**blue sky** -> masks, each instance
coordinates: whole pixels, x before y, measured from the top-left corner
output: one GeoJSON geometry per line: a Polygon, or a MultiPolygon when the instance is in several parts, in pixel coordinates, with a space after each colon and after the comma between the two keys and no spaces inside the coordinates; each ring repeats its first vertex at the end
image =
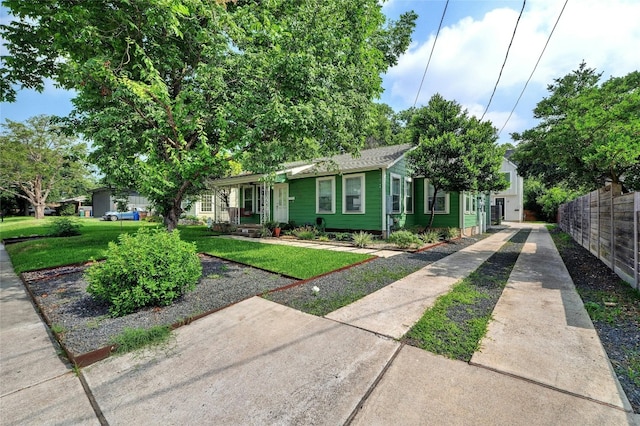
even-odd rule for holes
{"type": "MultiPolygon", "coordinates": [[[[528,0],[526,4],[499,84],[485,118],[501,129],[500,142],[510,142],[510,132],[521,132],[536,125],[532,112],[537,102],[547,95],[546,85],[577,68],[582,60],[603,74],[603,81],[612,76],[622,76],[640,68],[640,26],[637,19],[640,15],[640,0],[569,0],[550,42],[524,94],[511,118],[507,119],[537,61],[563,5],[564,0],[528,0]]],[[[482,116],[497,80],[522,4],[520,0],[450,0],[428,70],[416,106],[425,105],[433,94],[439,93],[447,99],[457,101],[473,115],[482,116]]],[[[400,13],[413,9],[419,16],[411,47],[384,76],[384,92],[380,100],[399,111],[413,106],[446,2],[442,0],[392,0],[384,3],[383,9],[390,19],[396,19],[400,13]]],[[[66,115],[71,111],[72,94],[48,84],[45,92],[21,91],[13,104],[1,103],[0,108],[0,121],[7,119],[22,121],[37,114],[66,115]]]]}

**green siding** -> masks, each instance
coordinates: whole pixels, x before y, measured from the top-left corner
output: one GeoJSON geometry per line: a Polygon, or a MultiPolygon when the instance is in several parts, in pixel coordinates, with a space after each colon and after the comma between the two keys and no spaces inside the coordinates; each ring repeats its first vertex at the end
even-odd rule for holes
{"type": "MultiPolygon", "coordinates": [[[[318,217],[324,218],[327,229],[382,231],[381,216],[382,209],[381,178],[381,170],[364,172],[365,178],[365,214],[342,214],[343,203],[342,196],[342,175],[335,176],[335,214],[316,214],[316,177],[290,180],[289,185],[289,196],[296,198],[289,202],[289,218],[299,226],[306,224],[315,224],[318,217]]],[[[344,176],[356,175],[361,173],[345,174],[344,176]]]]}
{"type": "MultiPolygon", "coordinates": [[[[449,214],[435,214],[433,224],[433,228],[456,227],[460,227],[460,194],[452,191],[449,195],[449,214]]],[[[419,179],[415,179],[416,203],[415,209],[416,211],[416,223],[420,226],[428,226],[430,218],[430,212],[426,209],[425,196],[425,179],[421,178],[419,179]]]]}

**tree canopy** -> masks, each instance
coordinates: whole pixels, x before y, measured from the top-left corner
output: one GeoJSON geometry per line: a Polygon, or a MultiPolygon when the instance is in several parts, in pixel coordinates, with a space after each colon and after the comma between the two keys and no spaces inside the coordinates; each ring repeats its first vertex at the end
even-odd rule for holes
{"type": "Polygon", "coordinates": [[[581,63],[578,69],[555,81],[547,87],[550,95],[539,102],[534,111],[534,116],[540,120],[540,124],[533,128],[511,136],[519,143],[512,159],[517,163],[519,173],[526,177],[535,176],[551,187],[561,182],[573,189],[594,190],[608,182],[621,183],[628,189],[640,189],[640,72],[635,71],[623,77],[613,77],[599,85],[601,74],[581,63]]]}
{"type": "Polygon", "coordinates": [[[206,180],[226,175],[231,160],[241,163],[246,171],[267,172],[290,159],[307,159],[358,150],[363,144],[371,114],[371,100],[381,93],[381,75],[408,46],[416,15],[409,11],[396,22],[386,24],[378,0],[298,2],[291,0],[221,2],[212,0],[132,0],[125,2],[58,0],[4,1],[16,19],[1,27],[9,54],[0,73],[0,98],[11,101],[15,98],[14,84],[42,90],[44,78],[52,78],[62,87],[78,91],[69,125],[93,141],[93,161],[101,168],[107,182],[118,188],[132,187],[148,197],[163,216],[169,230],[176,226],[183,200],[202,191],[206,180]]]}
{"type": "Polygon", "coordinates": [[[78,142],[75,138],[62,134],[61,129],[51,121],[51,116],[40,115],[29,119],[24,123],[7,120],[2,126],[3,130],[0,134],[0,190],[28,201],[34,208],[34,217],[43,218],[45,204],[51,195],[64,195],[70,197],[84,194],[87,188],[78,184],[87,181],[88,170],[84,161],[86,154],[86,144],[78,142]]]}
{"type": "Polygon", "coordinates": [[[497,144],[497,130],[487,121],[482,122],[470,115],[457,102],[445,100],[441,95],[436,94],[429,101],[427,105],[414,110],[409,125],[412,142],[416,147],[406,155],[415,175],[425,177],[433,187],[433,199],[431,203],[431,217],[429,227],[432,227],[437,191],[478,191],[482,192],[504,189],[508,185],[500,171],[505,150],[497,144]]]}

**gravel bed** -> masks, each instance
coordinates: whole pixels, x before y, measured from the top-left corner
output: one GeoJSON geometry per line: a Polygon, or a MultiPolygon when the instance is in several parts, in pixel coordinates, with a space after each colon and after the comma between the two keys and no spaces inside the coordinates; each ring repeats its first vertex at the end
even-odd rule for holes
{"type": "Polygon", "coordinates": [[[170,306],[149,308],[121,317],[113,318],[108,314],[108,305],[96,301],[86,290],[87,283],[83,276],[86,266],[65,267],[22,274],[23,279],[33,295],[42,312],[55,329],[64,330],[57,335],[67,350],[75,356],[87,353],[110,345],[113,337],[118,335],[126,328],[147,328],[158,325],[170,325],[204,313],[219,309],[258,294],[293,283],[293,279],[208,256],[201,256],[203,271],[202,277],[194,290],[183,295],[170,306]]]}

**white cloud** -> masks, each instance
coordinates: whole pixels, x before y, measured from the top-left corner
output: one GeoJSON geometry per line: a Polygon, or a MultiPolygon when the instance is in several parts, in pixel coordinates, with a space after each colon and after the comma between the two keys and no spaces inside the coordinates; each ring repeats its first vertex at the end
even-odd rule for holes
{"type": "MultiPolygon", "coordinates": [[[[569,2],[527,89],[528,104],[520,106],[504,130],[501,139],[513,131],[521,131],[532,125],[533,120],[531,111],[537,102],[547,95],[546,86],[556,78],[562,77],[578,67],[581,61],[603,73],[603,79],[624,75],[639,68],[640,26],[636,20],[640,15],[640,3],[636,0],[582,0],[569,2]]],[[[447,99],[455,100],[467,108],[470,113],[480,116],[486,106],[499,74],[521,5],[514,2],[512,8],[502,7],[494,9],[480,16],[463,18],[442,28],[433,55],[417,104],[424,105],[434,93],[440,93],[447,99]]],[[[496,93],[486,118],[491,118],[496,127],[501,128],[532,71],[564,3],[553,0],[530,0],[522,16],[496,93]]],[[[412,107],[435,37],[435,28],[423,39],[418,39],[400,59],[398,65],[389,71],[385,77],[386,93],[383,100],[398,109],[412,107]]],[[[412,5],[418,13],[427,13],[427,2],[412,5]]]]}

